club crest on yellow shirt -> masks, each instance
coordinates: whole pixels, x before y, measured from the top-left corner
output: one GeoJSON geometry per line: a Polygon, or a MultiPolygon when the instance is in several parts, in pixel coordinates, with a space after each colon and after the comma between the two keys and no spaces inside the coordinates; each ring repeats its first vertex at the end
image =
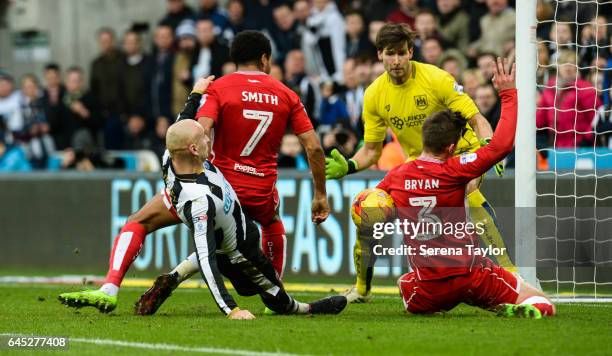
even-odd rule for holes
{"type": "Polygon", "coordinates": [[[428,106],[427,96],[425,95],[418,95],[414,97],[416,107],[421,110],[423,110],[427,108],[428,106]]]}

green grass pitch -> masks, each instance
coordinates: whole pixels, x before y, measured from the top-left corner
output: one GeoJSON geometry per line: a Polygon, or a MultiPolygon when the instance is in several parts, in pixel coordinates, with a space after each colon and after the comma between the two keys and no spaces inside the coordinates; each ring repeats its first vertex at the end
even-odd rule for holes
{"type": "MultiPolygon", "coordinates": [[[[125,288],[120,291],[118,308],[112,314],[101,314],[94,308],[70,309],[60,304],[56,298],[60,292],[80,290],[77,286],[37,285],[0,285],[0,334],[9,333],[66,336],[78,341],[70,343],[69,349],[52,352],[62,355],[133,354],[143,355],[176,354],[180,352],[257,354],[261,352],[271,353],[325,355],[460,354],[528,355],[533,354],[607,354],[610,349],[612,304],[558,304],[558,317],[540,320],[506,319],[497,317],[490,313],[466,306],[461,306],[446,314],[433,316],[416,316],[403,313],[401,300],[395,296],[375,296],[373,303],[349,305],[342,314],[335,316],[262,316],[263,306],[257,297],[236,299],[242,308],[250,309],[258,318],[253,321],[229,321],[218,311],[206,289],[178,289],[154,317],[141,317],[132,315],[132,305],[143,291],[139,288],[125,288]],[[94,344],[95,339],[111,340],[113,344],[94,344]],[[116,345],[117,341],[125,341],[124,345],[116,345]]],[[[296,298],[303,301],[313,300],[324,295],[311,293],[292,293],[296,298]]],[[[31,353],[0,347],[0,354],[41,354],[41,350],[31,353]]]]}

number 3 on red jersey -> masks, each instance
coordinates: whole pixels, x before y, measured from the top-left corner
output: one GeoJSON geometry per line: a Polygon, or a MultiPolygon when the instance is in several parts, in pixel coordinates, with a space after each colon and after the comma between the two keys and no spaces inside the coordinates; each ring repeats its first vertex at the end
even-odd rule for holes
{"type": "Polygon", "coordinates": [[[245,119],[258,120],[260,121],[256,129],[243,149],[240,155],[242,157],[250,155],[263,136],[267,130],[272,121],[273,116],[273,112],[254,110],[243,109],[243,116],[245,119]]]}

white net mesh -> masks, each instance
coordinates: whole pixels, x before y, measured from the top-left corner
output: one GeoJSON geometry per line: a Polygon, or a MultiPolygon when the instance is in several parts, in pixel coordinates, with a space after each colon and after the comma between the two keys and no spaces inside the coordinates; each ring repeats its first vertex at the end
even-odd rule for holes
{"type": "Polygon", "coordinates": [[[610,39],[612,32],[612,1],[580,0],[561,0],[538,3],[537,124],[538,167],[537,180],[537,273],[543,287],[560,297],[601,299],[612,297],[612,112],[610,108],[610,82],[612,62],[610,39]]]}

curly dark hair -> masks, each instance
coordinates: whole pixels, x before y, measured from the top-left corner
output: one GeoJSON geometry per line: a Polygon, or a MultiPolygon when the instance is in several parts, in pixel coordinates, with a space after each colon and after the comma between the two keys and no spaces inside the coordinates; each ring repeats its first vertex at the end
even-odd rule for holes
{"type": "Polygon", "coordinates": [[[271,56],[271,44],[267,37],[258,31],[250,30],[239,32],[233,40],[230,50],[230,57],[237,65],[252,64],[259,65],[262,55],[271,56]]]}

